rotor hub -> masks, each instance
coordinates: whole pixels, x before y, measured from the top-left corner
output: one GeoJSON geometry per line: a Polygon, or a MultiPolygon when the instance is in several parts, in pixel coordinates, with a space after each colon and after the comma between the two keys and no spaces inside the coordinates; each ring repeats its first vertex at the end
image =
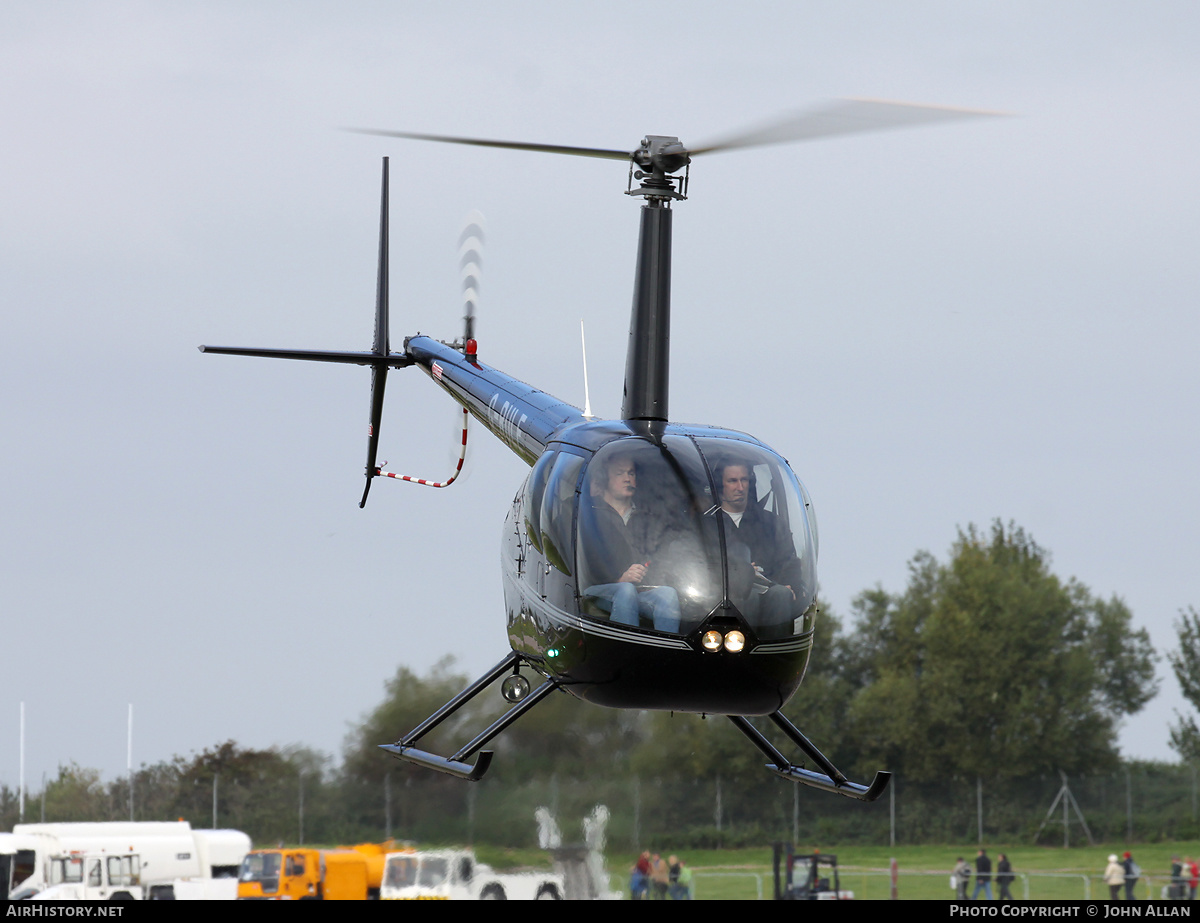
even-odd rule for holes
{"type": "Polygon", "coordinates": [[[639,167],[657,174],[672,174],[690,164],[690,154],[677,137],[668,136],[647,135],[630,157],[639,167]]]}
{"type": "Polygon", "coordinates": [[[676,136],[647,135],[636,150],[630,156],[631,165],[629,182],[626,194],[645,198],[653,204],[663,205],[673,200],[685,200],[690,169],[690,155],[676,136]],[[682,177],[671,176],[682,168],[685,172],[682,177]],[[638,188],[633,187],[633,180],[640,182],[638,188]]]}

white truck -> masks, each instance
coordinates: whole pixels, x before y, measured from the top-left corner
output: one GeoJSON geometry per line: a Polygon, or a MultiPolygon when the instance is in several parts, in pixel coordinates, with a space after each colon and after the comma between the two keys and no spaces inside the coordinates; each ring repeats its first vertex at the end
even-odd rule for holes
{"type": "MultiPolygon", "coordinates": [[[[248,836],[237,830],[193,830],[186,821],[169,822],[59,823],[16,825],[11,833],[0,833],[0,900],[25,898],[59,885],[85,885],[96,878],[87,863],[89,859],[104,860],[115,858],[136,862],[137,871],[128,884],[112,888],[140,888],[141,894],[130,891],[132,898],[185,899],[195,896],[236,895],[236,876],[242,860],[252,847],[248,836]],[[225,877],[233,883],[232,889],[220,887],[225,877]]],[[[108,866],[101,862],[101,880],[107,882],[108,866]]],[[[118,866],[114,866],[115,880],[124,880],[118,866]]]]}
{"type": "Polygon", "coordinates": [[[387,856],[379,898],[386,900],[448,899],[453,900],[501,900],[562,899],[565,893],[561,877],[549,872],[498,874],[488,866],[477,861],[472,850],[465,849],[437,849],[392,853],[387,856]]]}
{"type": "Polygon", "coordinates": [[[100,854],[76,852],[61,856],[52,856],[47,860],[48,886],[29,897],[36,901],[67,901],[71,900],[106,901],[139,900],[144,898],[145,892],[140,882],[140,857],[135,854],[100,854]]]}

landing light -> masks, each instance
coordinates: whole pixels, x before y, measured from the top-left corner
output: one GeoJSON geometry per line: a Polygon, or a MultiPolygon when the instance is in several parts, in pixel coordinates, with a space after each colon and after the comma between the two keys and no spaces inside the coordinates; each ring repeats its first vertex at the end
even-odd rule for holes
{"type": "Polygon", "coordinates": [[[734,629],[724,634],[716,630],[710,630],[704,633],[701,639],[701,645],[707,652],[718,652],[722,646],[730,653],[738,653],[744,649],[746,641],[744,634],[739,630],[734,629]]]}
{"type": "Polygon", "coordinates": [[[518,703],[526,697],[530,690],[530,682],[520,673],[511,675],[504,680],[501,687],[501,692],[504,699],[510,703],[518,703]]]}

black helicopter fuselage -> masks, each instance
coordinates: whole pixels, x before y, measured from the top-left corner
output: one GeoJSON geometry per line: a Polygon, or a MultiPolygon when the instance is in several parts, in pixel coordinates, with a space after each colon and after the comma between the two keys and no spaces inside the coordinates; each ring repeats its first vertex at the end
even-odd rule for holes
{"type": "Polygon", "coordinates": [[[500,662],[384,750],[399,759],[475,782],[485,774],[493,756],[486,744],[556,690],[604,706],[727,715],[782,778],[862,801],[876,801],[891,777],[879,771],[868,786],[852,782],[780,712],[804,678],[812,647],[816,614],[817,529],[810,498],[784,458],[750,435],[719,427],[672,424],[669,414],[672,204],[686,198],[692,155],[973,116],[978,112],[865,100],[848,100],[706,145],[686,149],[676,137],[647,135],[633,152],[373,130],[367,134],[629,161],[628,195],[643,199],[620,421],[596,421],[581,410],[480,362],[473,332],[473,299],[467,297],[464,337],[453,345],[421,336],[406,338],[403,351],[391,351],[388,299],[388,166],[384,157],[375,326],[372,349],[360,352],[201,346],[203,352],[364,365],[373,370],[365,487],[359,506],[365,506],[373,479],[389,473],[376,464],[387,372],[416,365],[532,468],[504,521],[501,550],[507,634],[512,649],[500,662]],[[424,737],[501,679],[501,692],[512,707],[448,757],[425,749],[424,737]],[[746,716],[766,717],[814,766],[810,769],[794,763],[746,716]],[[526,665],[546,678],[535,690],[521,672],[526,665]]]}
{"type": "MultiPolygon", "coordinates": [[[[588,420],[574,407],[478,361],[477,357],[426,337],[412,337],[404,344],[407,356],[533,469],[516,494],[503,527],[501,555],[508,637],[511,647],[530,665],[579,698],[600,705],[716,714],[763,715],[778,711],[799,687],[811,652],[815,609],[815,532],[809,499],[782,458],[751,436],[726,429],[655,422],[588,420]],[[595,519],[616,517],[604,507],[602,474],[606,458],[636,459],[638,515],[660,520],[653,547],[643,549],[657,591],[678,599],[679,619],[664,625],[646,611],[620,621],[603,588],[614,586],[615,571],[603,572],[609,537],[595,519]],[[790,603],[770,617],[762,610],[769,579],[754,572],[748,551],[721,510],[721,488],[715,472],[732,464],[755,476],[754,517],[771,524],[771,534],[755,537],[784,545],[773,555],[790,580],[790,603]],[[732,631],[746,639],[740,647],[723,643],[732,631]]],[[[645,581],[633,592],[648,593],[645,581]]]]}

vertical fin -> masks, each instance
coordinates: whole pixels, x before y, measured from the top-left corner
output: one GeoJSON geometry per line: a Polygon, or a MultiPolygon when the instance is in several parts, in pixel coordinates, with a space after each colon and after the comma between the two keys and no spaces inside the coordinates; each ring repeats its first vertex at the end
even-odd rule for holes
{"type": "Polygon", "coordinates": [[[389,255],[388,238],[389,216],[389,160],[384,156],[382,170],[381,210],[375,324],[372,354],[376,361],[372,363],[371,405],[366,466],[366,483],[359,508],[365,507],[372,480],[379,473],[376,463],[384,397],[388,367],[381,359],[386,359],[390,351],[389,332],[389,255]]]}

